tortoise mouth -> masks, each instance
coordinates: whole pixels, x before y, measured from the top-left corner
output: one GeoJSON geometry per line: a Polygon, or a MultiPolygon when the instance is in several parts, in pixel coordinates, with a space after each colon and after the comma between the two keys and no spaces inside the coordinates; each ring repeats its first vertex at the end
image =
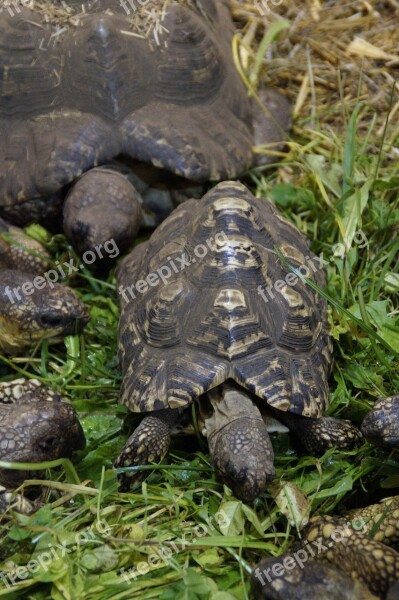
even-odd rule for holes
{"type": "Polygon", "coordinates": [[[83,428],[79,420],[78,421],[77,417],[71,429],[71,434],[70,439],[68,436],[68,447],[69,457],[76,451],[80,451],[86,449],[86,440],[83,428]]]}
{"type": "Polygon", "coordinates": [[[91,318],[89,314],[86,310],[79,315],[70,317],[69,322],[64,326],[63,331],[64,335],[75,335],[81,333],[91,318]]]}
{"type": "Polygon", "coordinates": [[[54,332],[53,339],[68,335],[76,335],[81,333],[89,321],[90,319],[90,315],[86,308],[83,305],[75,311],[72,310],[68,315],[62,315],[56,312],[42,315],[39,318],[39,322],[43,329],[48,331],[50,336],[52,331],[54,332]]]}
{"type": "Polygon", "coordinates": [[[384,435],[383,432],[378,432],[366,433],[362,431],[363,435],[369,443],[380,448],[384,448],[388,447],[394,449],[399,449],[399,433],[396,435],[384,435]]]}

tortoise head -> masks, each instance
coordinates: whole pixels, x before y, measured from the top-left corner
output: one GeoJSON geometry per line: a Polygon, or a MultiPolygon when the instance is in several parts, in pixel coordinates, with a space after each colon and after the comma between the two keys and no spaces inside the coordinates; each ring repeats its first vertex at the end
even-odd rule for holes
{"type": "Polygon", "coordinates": [[[233,387],[228,384],[211,392],[209,396],[214,411],[205,421],[209,447],[212,458],[218,478],[232,489],[236,497],[247,502],[254,500],[264,489],[269,482],[273,480],[275,473],[273,462],[274,458],[273,450],[267,429],[260,412],[245,390],[233,387]]]}
{"type": "Polygon", "coordinates": [[[371,411],[366,416],[363,421],[361,428],[362,433],[370,443],[380,446],[395,448],[399,448],[399,394],[394,396],[382,399],[376,403],[371,411]]]}
{"type": "Polygon", "coordinates": [[[42,277],[32,278],[31,275],[10,270],[0,272],[0,351],[12,353],[26,347],[31,346],[43,339],[61,337],[80,333],[89,320],[89,316],[84,304],[72,289],[61,284],[49,283],[42,277]],[[40,287],[35,287],[36,281],[40,281],[40,287]]]}
{"type": "Polygon", "coordinates": [[[68,240],[81,255],[87,252],[93,252],[95,248],[103,249],[102,255],[95,254],[98,260],[91,266],[99,268],[112,265],[112,261],[122,252],[126,251],[131,247],[141,225],[142,218],[141,197],[125,175],[118,171],[111,168],[97,167],[83,174],[71,188],[65,201],[63,209],[63,230],[68,240]]]}
{"type": "MultiPolygon", "coordinates": [[[[16,403],[7,405],[0,405],[0,412],[2,416],[1,431],[2,444],[0,450],[0,459],[9,462],[40,462],[71,457],[72,453],[85,447],[85,438],[84,433],[75,411],[71,405],[61,400],[59,395],[49,396],[47,400],[35,399],[33,393],[21,397],[16,403]]],[[[17,485],[30,475],[24,471],[1,471],[0,476],[1,483],[10,486],[17,485]]]]}

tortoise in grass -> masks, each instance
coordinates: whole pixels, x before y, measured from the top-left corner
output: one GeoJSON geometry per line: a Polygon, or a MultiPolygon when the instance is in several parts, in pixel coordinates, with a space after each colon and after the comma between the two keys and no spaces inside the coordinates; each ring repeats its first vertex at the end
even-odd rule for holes
{"type": "Polygon", "coordinates": [[[50,268],[51,257],[42,244],[28,235],[21,229],[8,223],[4,220],[0,218],[0,269],[14,269],[38,275],[42,275],[46,270],[50,268]]]}
{"type": "Polygon", "coordinates": [[[49,276],[50,256],[43,246],[16,227],[9,225],[0,218],[0,354],[5,353],[14,354],[34,345],[44,339],[55,339],[69,335],[79,334],[90,319],[84,304],[73,289],[63,284],[55,283],[54,275],[49,276]]]}
{"type": "MultiPolygon", "coordinates": [[[[117,274],[121,311],[118,337],[120,362],[123,374],[120,401],[132,411],[146,414],[114,464],[119,468],[161,460],[167,452],[173,425],[196,403],[217,475],[243,500],[253,500],[274,477],[273,450],[262,413],[276,417],[293,432],[310,452],[319,453],[332,446],[349,449],[362,439],[360,432],[348,421],[322,416],[328,405],[328,377],[332,360],[332,348],[328,330],[326,301],[285,265],[284,260],[302,270],[307,265],[310,279],[321,288],[325,284],[321,261],[310,252],[307,240],[268,200],[255,198],[241,183],[228,181],[218,184],[199,202],[189,200],[176,209],[153,234],[149,241],[136,247],[123,261],[117,274]]],[[[138,473],[120,473],[121,489],[126,489],[138,473]]]]}
{"type": "Polygon", "coordinates": [[[252,103],[234,65],[231,49],[233,26],[227,0],[162,1],[139,7],[133,16],[119,0],[99,0],[82,8],[82,0],[73,0],[55,5],[44,0],[32,9],[22,8],[13,16],[3,10],[0,20],[0,210],[17,224],[35,221],[53,225],[67,194],[64,210],[64,231],[80,253],[113,237],[122,251],[129,246],[142,222],[153,227],[172,210],[174,203],[193,196],[192,184],[238,177],[246,171],[254,161],[253,146],[263,140],[273,145],[282,140],[289,122],[290,108],[284,97],[272,90],[265,91],[271,116],[252,103]],[[170,187],[174,190],[172,199],[165,191],[170,187]],[[253,115],[257,125],[255,134],[252,125],[253,115]]]}
{"type": "MultiPolygon", "coordinates": [[[[0,383],[0,460],[5,462],[26,463],[35,463],[71,457],[74,451],[83,449],[85,445],[85,436],[75,411],[71,404],[63,397],[49,387],[42,385],[38,380],[21,378],[13,381],[0,383]]],[[[4,511],[15,500],[11,490],[18,487],[25,479],[41,476],[37,471],[26,471],[6,469],[0,469],[0,512],[4,511]]],[[[16,497],[17,505],[23,511],[27,506],[20,497],[16,497]]]]}
{"type": "Polygon", "coordinates": [[[394,600],[398,598],[399,582],[399,502],[399,496],[394,496],[364,508],[349,511],[341,516],[314,516],[301,533],[302,542],[290,553],[286,553],[276,558],[266,558],[254,567],[251,579],[253,597],[257,600],[306,600],[312,596],[322,600],[375,600],[379,599],[394,600]]]}
{"type": "Polygon", "coordinates": [[[399,393],[390,397],[380,399],[374,406],[371,411],[367,414],[362,423],[361,429],[363,434],[369,442],[376,445],[390,448],[399,449],[399,393]]]}

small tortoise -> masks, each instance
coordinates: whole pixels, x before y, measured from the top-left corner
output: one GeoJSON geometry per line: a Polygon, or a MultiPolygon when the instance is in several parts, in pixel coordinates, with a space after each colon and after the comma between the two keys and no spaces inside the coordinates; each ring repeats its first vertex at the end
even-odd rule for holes
{"type": "Polygon", "coordinates": [[[370,443],[380,446],[399,449],[399,393],[393,396],[381,399],[375,404],[373,408],[366,416],[363,421],[361,428],[363,434],[370,443]]]}
{"type": "Polygon", "coordinates": [[[45,272],[51,258],[42,245],[28,236],[21,230],[8,224],[0,218],[0,353],[14,354],[36,344],[43,339],[52,339],[80,333],[89,320],[89,316],[83,302],[71,288],[65,285],[54,283],[54,278],[46,279],[45,272]]]}
{"type": "Polygon", "coordinates": [[[399,579],[399,496],[382,499],[381,503],[350,511],[341,516],[315,516],[301,533],[302,542],[291,554],[287,553],[276,558],[266,558],[254,567],[251,580],[254,599],[259,600],[306,600],[310,597],[338,600],[342,599],[357,600],[397,599],[399,579]]]}
{"type": "Polygon", "coordinates": [[[64,198],[68,194],[64,210],[64,231],[80,253],[113,237],[122,251],[128,246],[141,223],[140,192],[142,192],[147,221],[154,226],[172,210],[173,202],[163,200],[163,187],[176,189],[174,200],[178,202],[181,187],[184,199],[193,195],[191,189],[183,191],[194,182],[205,182],[233,178],[245,173],[253,160],[253,146],[261,141],[252,126],[252,115],[271,146],[282,141],[291,116],[288,102],[273,90],[266,92],[269,115],[252,103],[234,65],[231,49],[233,25],[227,0],[166,0],[139,7],[133,18],[119,0],[98,0],[82,10],[82,0],[69,0],[67,12],[59,5],[46,12],[46,1],[34,4],[32,9],[22,8],[12,17],[4,10],[0,16],[0,209],[18,224],[44,219],[59,212],[64,198]],[[126,170],[108,166],[115,159],[122,160],[129,170],[137,168],[138,175],[127,176],[126,170]],[[159,182],[161,195],[152,193],[159,182]],[[170,182],[172,173],[177,176],[176,184],[170,182]]]}
{"type": "MultiPolygon", "coordinates": [[[[274,477],[273,450],[262,413],[270,414],[286,425],[312,453],[321,452],[332,446],[349,449],[361,440],[361,433],[348,421],[321,416],[328,406],[328,376],[332,360],[332,349],[328,331],[326,301],[285,265],[284,259],[302,271],[307,264],[310,279],[321,287],[325,284],[320,262],[309,250],[309,243],[267,200],[257,199],[239,182],[222,182],[206,194],[200,203],[187,201],[175,210],[154,233],[149,241],[136,247],[123,261],[117,275],[121,306],[119,333],[119,356],[124,377],[119,400],[133,412],[149,413],[130,437],[116,462],[118,468],[162,460],[168,450],[171,430],[181,415],[193,402],[197,403],[216,471],[221,480],[232,488],[237,497],[247,500],[255,498],[274,477]]],[[[121,474],[121,489],[127,489],[134,473],[121,474]]]]}
{"type": "Polygon", "coordinates": [[[26,234],[23,230],[8,223],[0,218],[0,269],[14,269],[38,275],[42,275],[49,267],[51,257],[43,245],[26,234]]]}
{"type": "MultiPolygon", "coordinates": [[[[0,383],[0,461],[15,463],[36,463],[63,458],[70,458],[74,451],[83,449],[85,445],[84,433],[73,407],[61,396],[36,380],[18,379],[13,381],[0,383]]],[[[7,506],[11,498],[10,490],[16,488],[26,479],[39,476],[37,471],[27,471],[3,469],[0,472],[0,485],[2,489],[0,495],[0,510],[7,506]]]]}

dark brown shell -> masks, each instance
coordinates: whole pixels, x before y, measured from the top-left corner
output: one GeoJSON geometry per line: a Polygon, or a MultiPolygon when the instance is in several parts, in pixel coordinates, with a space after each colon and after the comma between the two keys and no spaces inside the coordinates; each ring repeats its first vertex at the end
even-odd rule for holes
{"type": "Polygon", "coordinates": [[[283,217],[269,201],[255,198],[241,183],[224,182],[212,189],[199,203],[188,201],[175,210],[154,233],[148,243],[139,245],[123,262],[118,274],[121,314],[119,333],[119,352],[124,377],[120,400],[133,411],[147,411],[184,406],[197,399],[201,394],[231,378],[277,409],[314,417],[319,417],[328,405],[327,379],[331,361],[331,345],[328,333],[326,301],[301,279],[288,285],[284,280],[290,271],[277,255],[276,250],[294,267],[308,266],[310,278],[321,288],[325,284],[321,262],[309,251],[309,243],[299,231],[283,217]],[[191,264],[182,268],[182,256],[191,264]],[[278,291],[272,286],[282,279],[278,291]]]}
{"type": "MultiPolygon", "coordinates": [[[[250,118],[251,111],[245,88],[235,69],[231,53],[232,24],[227,2],[223,0],[201,0],[199,10],[194,3],[168,1],[155,4],[160,20],[158,43],[148,39],[135,29],[119,1],[96,2],[92,11],[70,24],[60,27],[46,23],[38,10],[22,9],[12,17],[5,9],[0,16],[0,208],[55,193],[85,171],[122,154],[169,170],[191,180],[202,181],[232,178],[245,171],[251,163],[253,142],[250,118]]],[[[81,0],[69,0],[68,7],[82,7],[81,0]]]]}

